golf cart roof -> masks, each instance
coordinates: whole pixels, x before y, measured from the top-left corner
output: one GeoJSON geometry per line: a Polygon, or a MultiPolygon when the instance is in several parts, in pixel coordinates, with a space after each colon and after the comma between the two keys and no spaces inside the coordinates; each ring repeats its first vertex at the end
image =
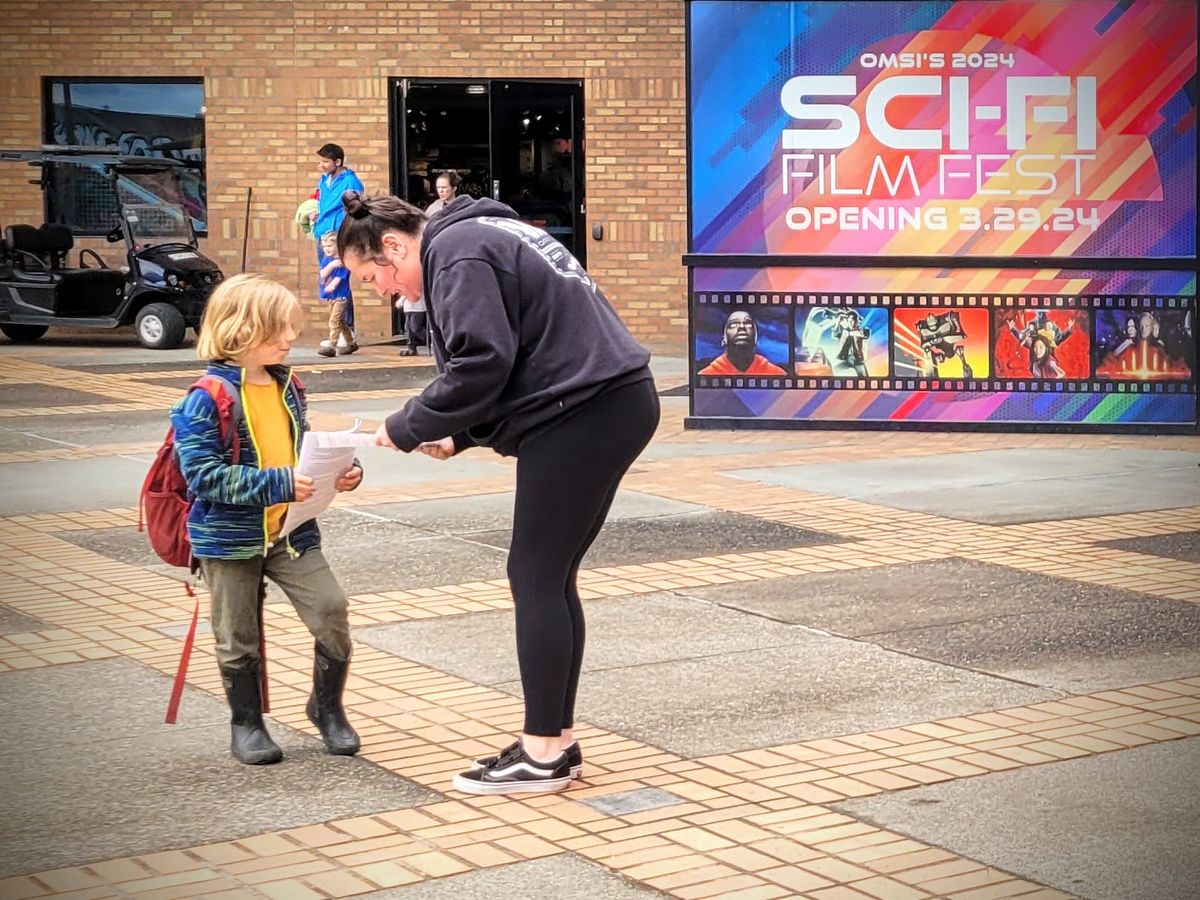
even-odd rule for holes
{"type": "Polygon", "coordinates": [[[146,171],[162,170],[169,168],[186,168],[187,164],[171,158],[122,155],[117,147],[93,147],[58,145],[43,145],[40,149],[28,150],[0,149],[0,162],[26,162],[31,165],[40,166],[59,164],[97,164],[116,169],[136,169],[146,171]]]}

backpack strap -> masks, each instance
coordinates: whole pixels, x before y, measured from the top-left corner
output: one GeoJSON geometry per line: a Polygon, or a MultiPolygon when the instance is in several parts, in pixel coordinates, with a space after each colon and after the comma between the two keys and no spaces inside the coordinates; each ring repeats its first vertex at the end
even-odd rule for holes
{"type": "Polygon", "coordinates": [[[186,680],[188,665],[192,651],[198,624],[199,606],[199,599],[189,585],[185,582],[185,589],[189,596],[196,597],[190,625],[185,638],[177,671],[174,679],[164,722],[168,724],[175,724],[186,680]]]}
{"type": "MultiPolygon", "coordinates": [[[[236,464],[240,454],[240,444],[238,425],[243,416],[239,392],[229,380],[219,375],[207,374],[196,381],[189,390],[200,389],[208,393],[216,406],[222,443],[232,448],[232,461],[236,464]]],[[[181,700],[198,624],[199,608],[199,598],[196,599],[190,624],[185,638],[172,688],[164,721],[175,725],[181,700]]],[[[185,580],[184,587],[189,597],[197,596],[185,580]]],[[[173,442],[174,433],[173,427],[167,434],[166,444],[173,442]]],[[[198,569],[198,562],[193,556],[191,568],[193,575],[198,569]]],[[[141,515],[139,509],[139,531],[141,527],[141,515]]]]}
{"type": "MultiPolygon", "coordinates": [[[[307,392],[304,384],[296,373],[292,370],[287,387],[291,389],[296,402],[297,407],[302,419],[307,419],[307,392]]],[[[303,428],[303,422],[297,422],[303,428]]]]}
{"type": "Polygon", "coordinates": [[[222,376],[209,373],[198,379],[192,387],[205,390],[212,398],[217,409],[222,443],[232,448],[232,462],[236,464],[240,455],[240,441],[238,425],[244,416],[239,392],[232,382],[222,376]]]}

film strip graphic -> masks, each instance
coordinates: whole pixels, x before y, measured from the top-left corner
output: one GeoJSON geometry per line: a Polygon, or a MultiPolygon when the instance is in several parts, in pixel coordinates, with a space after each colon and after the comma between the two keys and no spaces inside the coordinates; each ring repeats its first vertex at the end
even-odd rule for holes
{"type": "Polygon", "coordinates": [[[692,384],[699,388],[1063,393],[1196,394],[1197,309],[1195,297],[1122,295],[746,292],[696,292],[693,296],[692,384]]]}

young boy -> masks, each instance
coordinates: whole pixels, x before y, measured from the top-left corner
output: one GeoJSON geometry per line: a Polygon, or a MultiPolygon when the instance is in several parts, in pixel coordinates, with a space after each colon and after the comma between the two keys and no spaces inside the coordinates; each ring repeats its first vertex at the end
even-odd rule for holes
{"type": "Polygon", "coordinates": [[[404,313],[404,321],[406,345],[400,352],[400,356],[416,356],[421,345],[426,343],[427,331],[427,311],[424,298],[419,296],[415,301],[405,297],[398,297],[395,301],[395,306],[404,313]]]}
{"type": "MultiPolygon", "coordinates": [[[[189,541],[211,595],[211,619],[220,670],[231,711],[231,752],[243,764],[268,764],[280,761],[283,753],[268,734],[262,716],[260,640],[263,578],[270,578],[284,591],[315,638],[314,684],[306,712],[332,755],[354,755],[360,747],[359,737],[346,720],[342,700],[352,648],[348,626],[347,599],[320,550],[320,532],[312,519],[279,539],[288,503],[313,496],[314,481],[296,470],[300,437],[307,428],[305,391],[284,362],[297,336],[301,313],[299,301],[287,288],[258,275],[238,275],[222,283],[208,300],[196,349],[198,357],[209,362],[207,373],[224,379],[240,397],[242,414],[237,424],[237,452],[222,441],[216,400],[205,390],[192,390],[170,411],[180,468],[194,499],[187,522],[189,541]]],[[[335,482],[339,492],[357,488],[363,471],[356,463],[335,482]]]]}
{"type": "Polygon", "coordinates": [[[320,239],[323,263],[319,275],[319,287],[320,299],[330,304],[328,346],[323,345],[318,348],[318,354],[325,357],[354,353],[359,349],[347,319],[347,309],[351,296],[349,272],[345,269],[337,255],[337,232],[329,232],[320,239]],[[344,338],[344,349],[339,343],[339,337],[344,338]]]}

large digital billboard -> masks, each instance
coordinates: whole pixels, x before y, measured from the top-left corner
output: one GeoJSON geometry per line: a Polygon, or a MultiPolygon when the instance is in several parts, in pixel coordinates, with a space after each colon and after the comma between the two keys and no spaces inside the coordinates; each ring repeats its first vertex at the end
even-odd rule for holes
{"type": "Polygon", "coordinates": [[[776,2],[691,1],[689,11],[689,179],[693,418],[778,419],[801,423],[938,421],[950,424],[1196,427],[1197,82],[1195,0],[1003,0],[776,2]],[[760,356],[777,369],[767,383],[736,362],[760,356]],[[741,344],[714,371],[712,350],[728,345],[731,315],[741,344]],[[746,355],[747,330],[768,341],[770,352],[746,355]],[[777,337],[789,315],[790,341],[777,337]]]}

